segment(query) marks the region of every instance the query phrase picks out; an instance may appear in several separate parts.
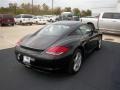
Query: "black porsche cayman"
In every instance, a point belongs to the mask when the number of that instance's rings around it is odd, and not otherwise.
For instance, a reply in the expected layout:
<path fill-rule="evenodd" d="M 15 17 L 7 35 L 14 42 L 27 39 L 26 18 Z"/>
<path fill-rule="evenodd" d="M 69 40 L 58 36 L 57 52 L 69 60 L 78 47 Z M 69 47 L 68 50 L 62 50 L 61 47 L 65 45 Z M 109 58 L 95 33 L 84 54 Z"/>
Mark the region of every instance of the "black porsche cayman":
<path fill-rule="evenodd" d="M 46 70 L 54 70 L 65 69 L 70 73 L 75 73 L 79 71 L 84 57 L 89 53 L 95 49 L 99 49 L 101 48 L 102 40 L 102 34 L 98 31 L 94 30 L 89 26 L 86 24 L 80 24 L 80 22 L 78 21 L 61 21 L 53 24 L 49 25 L 46 26 L 34 33 L 30 35 L 28 35 L 21 39 L 17 44 L 15 48 L 15 52 L 17 60 L 21 63 L 28 67 L 37 68 L 37 69 Z"/>

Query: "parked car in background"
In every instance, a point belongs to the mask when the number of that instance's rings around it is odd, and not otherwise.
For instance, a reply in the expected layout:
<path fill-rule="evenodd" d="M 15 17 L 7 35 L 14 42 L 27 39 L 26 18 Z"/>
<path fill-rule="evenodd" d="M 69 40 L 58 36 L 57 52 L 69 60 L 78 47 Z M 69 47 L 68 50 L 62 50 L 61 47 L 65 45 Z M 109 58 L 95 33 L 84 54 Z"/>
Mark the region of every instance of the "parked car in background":
<path fill-rule="evenodd" d="M 42 16 L 34 16 L 33 19 L 33 23 L 36 24 L 47 24 L 48 21 L 46 17 Z"/>
<path fill-rule="evenodd" d="M 76 21 L 60 21 L 62 22 L 57 22 L 53 24 L 48 25 L 43 28 L 39 30 L 33 34 L 25 36 L 24 38 L 19 41 L 18 42 L 15 49 L 15 53 L 18 61 L 27 67 L 36 68 L 36 69 L 45 70 L 57 70 L 64 69 L 71 74 L 77 73 L 80 69 L 83 61 L 83 57 L 87 57 L 85 56 L 90 53 L 95 49 L 99 49 L 101 48 L 102 40 L 102 34 L 98 31 L 94 30 L 86 24 L 81 24 L 80 22 Z"/>
<path fill-rule="evenodd" d="M 59 21 L 59 16 L 53 15 L 44 15 L 44 16 L 47 20 L 49 22 L 54 22 Z"/>
<path fill-rule="evenodd" d="M 38 20 L 38 24 L 47 24 L 48 22 L 48 21 L 45 17 L 41 17 L 39 21 Z"/>
<path fill-rule="evenodd" d="M 51 16 L 48 21 L 50 22 L 54 22 L 58 21 L 59 17 L 60 16 Z"/>
<path fill-rule="evenodd" d="M 71 12 L 63 12 L 61 15 L 61 19 L 64 20 L 73 20 L 73 13 Z"/>
<path fill-rule="evenodd" d="M 52 15 L 45 15 L 43 16 L 49 23 L 50 21 L 50 17 L 51 19 Z"/>
<path fill-rule="evenodd" d="M 12 15 L 8 14 L 0 14 L 0 26 L 5 25 L 9 25 L 14 26 L 15 23 L 14 18 Z"/>
<path fill-rule="evenodd" d="M 33 15 L 27 14 L 19 14 L 21 15 L 17 15 L 15 18 L 15 23 L 18 24 L 25 25 L 23 24 L 28 24 L 32 25 L 33 23 Z"/>
<path fill-rule="evenodd" d="M 73 16 L 73 21 L 79 21 L 79 18 L 81 17 L 77 16 Z"/>
<path fill-rule="evenodd" d="M 84 17 L 80 19 L 81 23 L 86 23 L 90 25 L 92 27 L 96 29 L 100 29 L 101 31 L 105 33 L 118 34 L 120 35 L 120 13 L 116 12 L 103 12 L 105 13 L 101 13 L 100 15 L 93 18 L 89 17 L 91 18 L 87 17 L 88 18 Z"/>
<path fill-rule="evenodd" d="M 33 22 L 34 24 L 38 24 L 38 23 L 42 17 L 43 16 L 34 16 L 33 18 Z"/>

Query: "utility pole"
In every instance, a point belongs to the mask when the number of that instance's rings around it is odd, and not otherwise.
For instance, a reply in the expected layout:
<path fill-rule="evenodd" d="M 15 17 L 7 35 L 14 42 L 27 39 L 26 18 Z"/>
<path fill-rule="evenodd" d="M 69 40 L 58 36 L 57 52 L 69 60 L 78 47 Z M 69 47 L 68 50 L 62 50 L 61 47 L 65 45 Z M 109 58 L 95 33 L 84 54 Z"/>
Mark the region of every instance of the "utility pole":
<path fill-rule="evenodd" d="M 17 3 L 14 3 L 14 13 L 16 16 L 16 13 Z"/>
<path fill-rule="evenodd" d="M 52 16 L 53 14 L 53 6 L 54 8 L 53 2 L 54 4 L 53 0 L 52 1 Z"/>
<path fill-rule="evenodd" d="M 32 15 L 33 13 L 33 0 L 32 1 Z"/>

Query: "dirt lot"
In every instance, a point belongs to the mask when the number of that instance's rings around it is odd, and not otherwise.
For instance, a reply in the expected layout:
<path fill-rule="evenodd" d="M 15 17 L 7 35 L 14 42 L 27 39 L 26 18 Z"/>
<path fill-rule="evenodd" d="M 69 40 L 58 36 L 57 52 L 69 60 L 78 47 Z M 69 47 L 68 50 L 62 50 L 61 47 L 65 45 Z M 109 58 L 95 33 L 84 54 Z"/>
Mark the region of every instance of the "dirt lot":
<path fill-rule="evenodd" d="M 16 25 L 13 27 L 8 26 L 0 27 L 0 43 L 1 41 L 0 45 L 0 49 L 10 48 L 15 46 L 16 42 L 21 38 L 27 34 L 32 33 L 36 31 L 45 25 L 38 25 L 26 26 Z M 116 42 L 120 43 L 120 36 L 107 35 L 103 35 L 103 40 L 107 41 Z"/>
<path fill-rule="evenodd" d="M 0 42 L 3 42 L 1 43 L 0 44 L 0 49 L 10 48 L 15 46 L 16 42 L 24 36 L 28 34 L 32 33 L 38 30 L 42 27 L 43 27 L 43 25 L 39 25 L 25 26 L 17 25 L 13 27 L 6 26 L 2 27 L 0 27 Z"/>

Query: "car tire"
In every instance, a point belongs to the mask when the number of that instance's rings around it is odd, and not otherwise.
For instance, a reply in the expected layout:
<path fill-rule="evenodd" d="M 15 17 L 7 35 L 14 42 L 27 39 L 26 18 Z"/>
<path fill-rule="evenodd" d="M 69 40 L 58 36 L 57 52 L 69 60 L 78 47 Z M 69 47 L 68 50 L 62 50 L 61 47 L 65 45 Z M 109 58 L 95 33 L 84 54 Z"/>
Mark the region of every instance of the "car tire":
<path fill-rule="evenodd" d="M 20 25 L 23 25 L 22 21 L 20 21 Z"/>
<path fill-rule="evenodd" d="M 33 23 L 28 24 L 31 26 L 32 24 Z"/>
<path fill-rule="evenodd" d="M 101 49 L 102 45 L 102 38 L 100 38 L 97 42 L 97 49 L 96 47 L 97 50 Z"/>
<path fill-rule="evenodd" d="M 39 24 L 37 20 L 36 22 L 37 26 Z"/>
<path fill-rule="evenodd" d="M 80 70 L 82 63 L 83 56 L 81 51 L 82 50 L 78 49 L 76 51 L 75 49 L 74 55 L 73 53 L 72 59 L 69 64 L 68 67 L 68 73 L 71 74 L 75 74 Z"/>
<path fill-rule="evenodd" d="M 14 24 L 14 23 L 10 25 L 12 26 L 16 25 Z"/>

